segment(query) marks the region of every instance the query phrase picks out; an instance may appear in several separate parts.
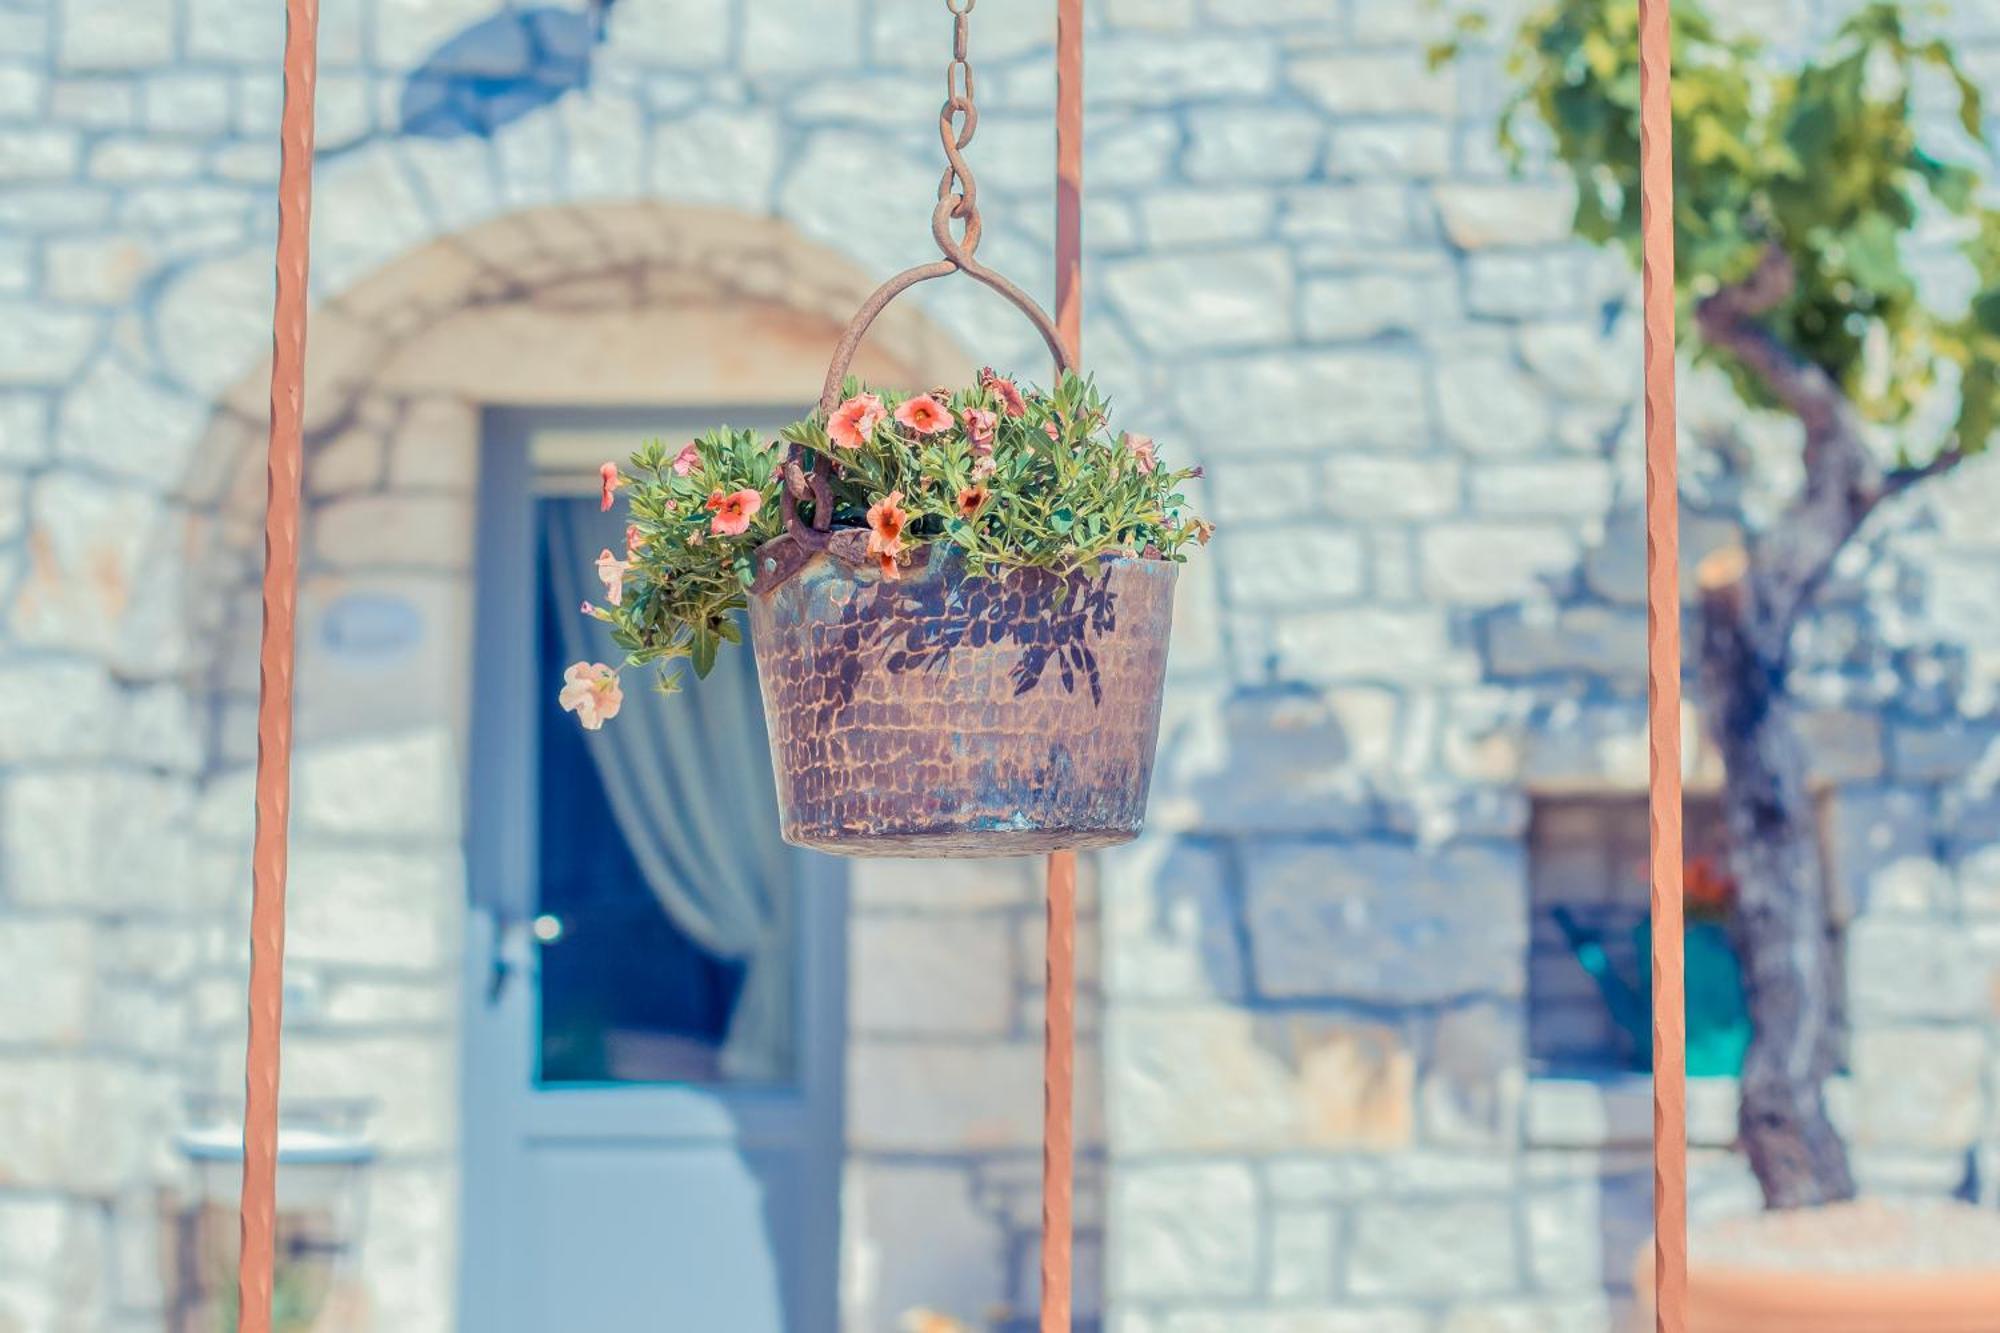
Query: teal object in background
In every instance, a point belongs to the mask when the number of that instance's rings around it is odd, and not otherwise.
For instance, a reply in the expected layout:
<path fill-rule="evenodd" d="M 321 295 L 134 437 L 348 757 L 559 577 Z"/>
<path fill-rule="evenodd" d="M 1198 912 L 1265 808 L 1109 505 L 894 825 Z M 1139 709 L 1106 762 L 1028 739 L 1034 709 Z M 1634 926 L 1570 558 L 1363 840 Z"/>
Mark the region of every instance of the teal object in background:
<path fill-rule="evenodd" d="M 1687 1073 L 1690 1077 L 1738 1076 L 1752 1035 L 1740 967 L 1723 925 L 1699 920 L 1685 926 L 1686 1039 Z M 1581 966 L 1594 979 L 1616 1025 L 1631 1038 L 1642 1069 L 1652 1069 L 1652 1005 L 1648 961 L 1651 956 L 1651 923 L 1644 920 L 1631 929 L 1631 940 L 1640 975 L 1637 981 L 1624 975 L 1613 963 L 1603 943 L 1604 933 L 1582 927 L 1568 911 L 1558 907 L 1553 913 Z"/>

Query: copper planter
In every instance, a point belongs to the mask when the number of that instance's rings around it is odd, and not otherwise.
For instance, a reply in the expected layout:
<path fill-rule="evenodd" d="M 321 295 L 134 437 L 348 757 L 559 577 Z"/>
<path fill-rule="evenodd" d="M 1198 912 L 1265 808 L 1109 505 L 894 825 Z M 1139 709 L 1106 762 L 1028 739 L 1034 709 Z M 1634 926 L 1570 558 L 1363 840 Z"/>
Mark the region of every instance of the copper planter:
<path fill-rule="evenodd" d="M 970 572 L 956 554 L 932 546 L 929 558 L 894 580 L 823 550 L 752 593 L 749 619 L 761 677 L 784 839 L 796 845 L 849 856 L 992 857 L 1107 846 L 1133 839 L 1142 825 L 1156 741 L 1177 565 L 1154 559 L 1106 561 L 1095 577 L 1024 570 L 989 578 Z"/>

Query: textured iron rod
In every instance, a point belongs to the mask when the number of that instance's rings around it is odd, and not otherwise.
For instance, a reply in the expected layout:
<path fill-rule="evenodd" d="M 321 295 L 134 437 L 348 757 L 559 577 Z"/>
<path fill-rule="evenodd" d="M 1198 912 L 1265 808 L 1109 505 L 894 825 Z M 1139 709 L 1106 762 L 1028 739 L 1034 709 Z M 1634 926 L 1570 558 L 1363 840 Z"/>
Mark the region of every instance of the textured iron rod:
<path fill-rule="evenodd" d="M 1656 1333 L 1684 1333 L 1686 1325 L 1686 1224 L 1685 1051 L 1681 743 L 1681 653 L 1675 389 L 1675 279 L 1670 0 L 1640 0 L 1641 143 L 1648 642 L 1649 817 L 1652 927 L 1655 1295 Z"/>
<path fill-rule="evenodd" d="M 299 540 L 308 257 L 318 0 L 287 0 L 269 430 L 253 859 L 253 887 L 238 1289 L 239 1333 L 271 1333 L 275 1254 L 280 1058 L 296 598 Z"/>
<path fill-rule="evenodd" d="M 1045 1021 L 1043 1212 L 1040 1333 L 1070 1333 L 1072 1322 L 1073 1246 L 1076 888 L 1076 853 L 1060 850 L 1047 861 L 1047 960 Z M 1072 365 L 1081 363 L 1081 224 L 1083 112 L 1083 0 L 1057 0 L 1056 319 Z"/>

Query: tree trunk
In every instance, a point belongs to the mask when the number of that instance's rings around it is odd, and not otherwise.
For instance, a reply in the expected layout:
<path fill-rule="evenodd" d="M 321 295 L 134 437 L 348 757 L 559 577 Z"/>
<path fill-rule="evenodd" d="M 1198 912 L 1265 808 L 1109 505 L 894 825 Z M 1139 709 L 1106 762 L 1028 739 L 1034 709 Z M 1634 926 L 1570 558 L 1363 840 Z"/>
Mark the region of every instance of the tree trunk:
<path fill-rule="evenodd" d="M 1852 1198 L 1856 1191 L 1845 1148 L 1827 1116 L 1823 1086 L 1840 1062 L 1839 972 L 1821 854 L 1795 711 L 1786 689 L 1785 633 L 1758 634 L 1751 580 L 1739 556 L 1713 585 L 1704 577 L 1699 644 L 1700 681 L 1711 728 L 1724 760 L 1723 804 L 1737 895 L 1733 930 L 1754 1031 L 1741 1078 L 1740 1138 L 1769 1208 L 1807 1207 Z"/>

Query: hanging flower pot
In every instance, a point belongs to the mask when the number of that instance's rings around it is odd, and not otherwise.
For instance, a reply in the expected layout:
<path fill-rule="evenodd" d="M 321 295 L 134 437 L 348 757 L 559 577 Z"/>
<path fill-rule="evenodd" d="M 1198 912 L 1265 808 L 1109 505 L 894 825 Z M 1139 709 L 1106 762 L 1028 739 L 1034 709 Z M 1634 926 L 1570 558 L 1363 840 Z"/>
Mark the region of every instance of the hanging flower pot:
<path fill-rule="evenodd" d="M 959 393 L 878 394 L 844 377 L 844 358 L 834 364 L 824 407 L 768 444 L 747 432 L 720 430 L 673 449 L 655 442 L 603 476 L 606 509 L 622 495 L 629 506 L 622 554 L 607 547 L 596 564 L 607 595 L 582 611 L 608 623 L 633 663 L 688 661 L 701 676 L 724 645 L 739 641 L 745 610 L 759 665 L 785 839 L 847 855 L 994 856 L 1109 845 L 1135 837 L 1142 823 L 1157 733 L 1176 572 L 1185 547 L 1207 540 L 1209 525 L 1183 512 L 1180 485 L 1195 473 L 1163 468 L 1149 439 L 1106 432 L 1106 407 L 1090 382 L 1067 372 L 1051 392 L 1025 391 L 993 372 Z M 567 673 L 562 702 L 592 729 L 615 717 L 623 689 L 610 666 L 580 662 Z"/>
<path fill-rule="evenodd" d="M 687 659 L 704 676 L 724 644 L 740 642 L 745 610 L 758 659 L 785 840 L 846 855 L 993 856 L 1112 845 L 1136 836 L 1143 817 L 1156 739 L 1177 563 L 1213 529 L 1186 511 L 1181 485 L 1199 471 L 1164 468 L 1149 438 L 1109 430 L 1107 404 L 1072 367 L 1059 332 L 1037 303 L 974 257 L 981 236 L 975 184 L 961 154 L 977 123 L 965 50 L 965 7 L 958 14 L 951 94 L 939 119 L 948 167 L 931 218 L 943 259 L 893 276 L 864 303 L 835 350 L 817 410 L 773 442 L 726 428 L 674 447 L 651 442 L 624 467 L 603 465 L 603 508 L 627 498 L 622 554 L 607 546 L 596 562 L 607 604 L 582 610 L 608 624 L 633 665 Z M 1045 393 L 987 369 L 971 387 L 905 393 L 872 390 L 846 376 L 852 357 L 874 319 L 903 290 L 957 272 L 990 287 L 1035 323 L 1059 370 Z M 611 666 L 579 662 L 566 673 L 562 702 L 593 730 L 617 714 L 623 687 Z"/>

